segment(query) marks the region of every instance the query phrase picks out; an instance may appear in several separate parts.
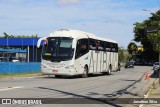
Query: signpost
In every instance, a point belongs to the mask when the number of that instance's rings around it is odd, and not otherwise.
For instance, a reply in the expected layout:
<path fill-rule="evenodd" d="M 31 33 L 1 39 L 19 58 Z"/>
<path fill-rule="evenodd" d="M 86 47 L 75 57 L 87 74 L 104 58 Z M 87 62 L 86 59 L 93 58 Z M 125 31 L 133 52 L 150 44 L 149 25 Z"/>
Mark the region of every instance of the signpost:
<path fill-rule="evenodd" d="M 147 27 L 146 30 L 147 33 L 156 33 L 157 32 L 158 34 L 158 28 L 152 27 Z"/>

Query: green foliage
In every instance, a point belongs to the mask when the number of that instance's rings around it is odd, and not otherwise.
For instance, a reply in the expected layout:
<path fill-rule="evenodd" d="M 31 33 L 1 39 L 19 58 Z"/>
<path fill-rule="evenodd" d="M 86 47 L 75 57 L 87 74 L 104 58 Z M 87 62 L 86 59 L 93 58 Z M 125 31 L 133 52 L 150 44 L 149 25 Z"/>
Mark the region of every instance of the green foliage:
<path fill-rule="evenodd" d="M 38 38 L 40 37 L 36 34 L 37 35 L 30 35 L 32 36 L 28 35 L 8 35 L 5 31 L 3 34 L 5 35 L 1 36 L 0 37 L 1 38 Z"/>
<path fill-rule="evenodd" d="M 133 59 L 133 55 L 131 54 L 127 54 L 126 56 L 126 60 L 129 61 Z"/>
<path fill-rule="evenodd" d="M 128 46 L 128 51 L 132 56 L 135 52 L 136 54 L 137 48 L 137 46 L 134 42 L 130 42 Z"/>
<path fill-rule="evenodd" d="M 121 63 L 125 62 L 125 57 L 123 48 L 119 48 L 118 51 L 118 55 L 119 63 Z"/>
<path fill-rule="evenodd" d="M 152 13 L 152 17 L 151 17 L 146 20 L 145 20 L 142 22 L 141 23 L 137 22 L 133 25 L 135 25 L 134 28 L 134 40 L 137 42 L 141 42 L 142 46 L 143 44 L 144 52 L 142 54 L 143 57 L 148 60 L 157 60 L 158 58 L 158 54 L 157 54 L 160 50 L 160 30 L 156 31 L 150 30 L 150 33 L 148 30 L 149 28 L 160 29 L 160 11 L 159 9 L 156 13 Z"/>
<path fill-rule="evenodd" d="M 129 54 L 126 49 L 122 48 L 120 48 L 119 47 L 118 52 L 119 63 L 123 65 L 124 63 L 125 65 L 125 62 L 133 59 L 133 55 Z"/>
<path fill-rule="evenodd" d="M 0 74 L 0 79 L 9 78 L 10 78 L 13 77 L 11 78 L 16 77 L 31 77 L 36 75 L 37 76 L 41 76 L 42 74 L 38 71 L 34 72 L 28 71 L 29 72 L 17 73 L 12 73 Z"/>
<path fill-rule="evenodd" d="M 150 42 L 151 40 L 153 47 L 154 52 L 155 51 L 158 52 L 160 51 L 160 32 L 156 33 L 158 34 L 152 33 L 154 34 L 148 34 L 147 36 Z"/>
<path fill-rule="evenodd" d="M 3 35 L 4 33 L 4 38 L 8 38 L 10 36 L 8 34 L 4 32 Z"/>

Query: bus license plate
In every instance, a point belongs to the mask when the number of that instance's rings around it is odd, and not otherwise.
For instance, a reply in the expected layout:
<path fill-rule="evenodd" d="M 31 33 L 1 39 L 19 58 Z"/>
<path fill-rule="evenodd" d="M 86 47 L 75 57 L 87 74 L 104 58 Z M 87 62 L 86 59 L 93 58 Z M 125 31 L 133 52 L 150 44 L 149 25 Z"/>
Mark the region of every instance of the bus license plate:
<path fill-rule="evenodd" d="M 53 70 L 53 72 L 58 72 L 58 70 Z"/>

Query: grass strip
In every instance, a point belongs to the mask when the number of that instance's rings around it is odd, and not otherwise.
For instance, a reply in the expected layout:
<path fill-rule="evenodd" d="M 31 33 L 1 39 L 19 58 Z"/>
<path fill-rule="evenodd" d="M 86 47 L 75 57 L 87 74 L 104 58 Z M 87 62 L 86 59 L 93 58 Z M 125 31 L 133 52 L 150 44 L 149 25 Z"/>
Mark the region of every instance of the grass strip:
<path fill-rule="evenodd" d="M 17 77 L 29 77 L 38 76 L 42 76 L 42 74 L 38 71 L 36 72 L 29 72 L 15 73 L 10 73 L 0 74 L 0 79 L 8 78 Z"/>

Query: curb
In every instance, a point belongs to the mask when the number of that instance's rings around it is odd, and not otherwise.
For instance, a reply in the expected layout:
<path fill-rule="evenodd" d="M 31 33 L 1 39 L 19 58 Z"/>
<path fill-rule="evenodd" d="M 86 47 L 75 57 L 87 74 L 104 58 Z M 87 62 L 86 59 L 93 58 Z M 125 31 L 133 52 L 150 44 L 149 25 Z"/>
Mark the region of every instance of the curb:
<path fill-rule="evenodd" d="M 147 98 L 148 98 L 148 96 L 150 93 L 152 89 L 152 87 L 151 87 L 148 92 L 144 95 L 144 99 Z M 151 86 L 153 86 L 159 79 L 157 77 L 156 81 L 155 79 Z M 145 104 L 140 104 L 139 107 L 143 107 L 144 105 Z"/>
<path fill-rule="evenodd" d="M 3 78 L 0 78 L 0 80 L 8 80 L 12 79 L 10 80 L 14 79 L 18 79 L 29 78 L 27 79 L 31 78 L 42 77 L 44 77 L 44 75 L 40 75 L 34 74 L 36 75 L 32 74 L 34 75 L 30 74 L 32 75 L 28 74 L 30 75 L 27 74 L 25 77 L 25 73 L 23 76 L 16 76 L 12 75 L 14 76 L 8 76 L 7 78 L 7 76 Z"/>

